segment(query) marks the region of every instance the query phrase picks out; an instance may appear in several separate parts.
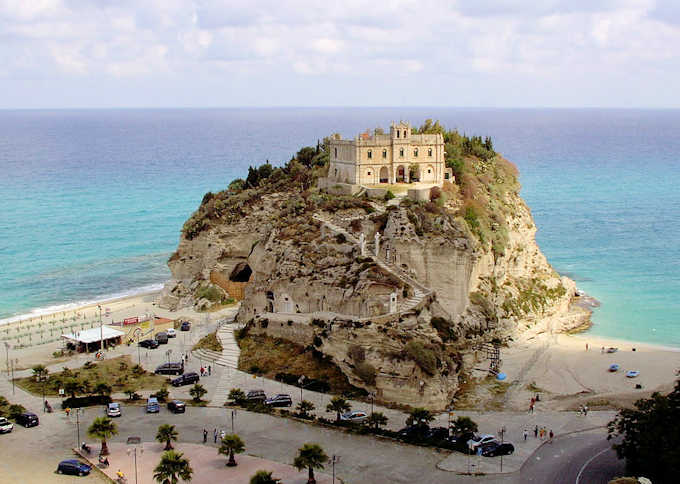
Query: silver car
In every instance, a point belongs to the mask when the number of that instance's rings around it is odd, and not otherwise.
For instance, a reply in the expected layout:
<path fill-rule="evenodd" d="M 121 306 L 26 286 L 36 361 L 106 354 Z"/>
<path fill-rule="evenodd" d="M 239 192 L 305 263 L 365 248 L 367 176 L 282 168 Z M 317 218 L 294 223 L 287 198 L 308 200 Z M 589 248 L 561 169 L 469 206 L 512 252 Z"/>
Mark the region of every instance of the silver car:
<path fill-rule="evenodd" d="M 116 402 L 112 402 L 107 405 L 107 409 L 106 412 L 108 417 L 120 417 L 121 413 L 120 404 Z"/>

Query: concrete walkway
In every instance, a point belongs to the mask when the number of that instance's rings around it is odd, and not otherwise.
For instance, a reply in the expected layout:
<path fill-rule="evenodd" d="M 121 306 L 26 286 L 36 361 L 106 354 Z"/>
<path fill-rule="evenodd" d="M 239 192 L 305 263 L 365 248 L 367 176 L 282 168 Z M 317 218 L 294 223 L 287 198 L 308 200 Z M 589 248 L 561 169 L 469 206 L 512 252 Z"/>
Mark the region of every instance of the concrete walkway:
<path fill-rule="evenodd" d="M 282 484 L 303 484 L 307 482 L 307 471 L 299 471 L 292 466 L 244 454 L 236 454 L 237 467 L 226 467 L 227 457 L 217 453 L 215 447 L 188 443 L 174 443 L 174 450 L 181 453 L 190 460 L 190 465 L 194 472 L 191 480 L 192 484 L 232 483 L 247 484 L 252 476 L 259 470 L 265 470 L 273 473 L 273 477 L 281 479 Z M 153 477 L 154 469 L 160 462 L 164 446 L 156 442 L 148 442 L 138 445 L 136 460 L 137 473 L 135 477 L 135 465 L 134 450 L 128 456 L 128 450 L 135 446 L 112 442 L 109 446 L 110 453 L 109 457 L 110 467 L 101 470 L 110 478 L 115 481 L 119 468 L 127 478 L 128 483 L 157 484 Z M 331 476 L 317 471 L 315 475 L 318 484 L 331 484 L 332 480 Z M 88 459 L 93 466 L 98 465 L 97 452 L 93 452 Z"/>

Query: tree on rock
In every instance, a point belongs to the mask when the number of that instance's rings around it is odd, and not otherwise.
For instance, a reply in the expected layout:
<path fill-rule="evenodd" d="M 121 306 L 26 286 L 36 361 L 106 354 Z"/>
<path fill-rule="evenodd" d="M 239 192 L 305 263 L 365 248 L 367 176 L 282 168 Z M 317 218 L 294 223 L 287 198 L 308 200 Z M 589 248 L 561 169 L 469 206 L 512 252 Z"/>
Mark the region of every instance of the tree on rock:
<path fill-rule="evenodd" d="M 193 470 L 188 459 L 183 457 L 183 453 L 178 453 L 172 450 L 163 453 L 161 460 L 154 470 L 154 479 L 158 482 L 164 484 L 177 484 L 180 479 L 186 482 L 190 481 L 193 474 Z"/>
<path fill-rule="evenodd" d="M 87 432 L 90 437 L 97 439 L 101 441 L 101 448 L 100 455 L 108 455 L 109 453 L 106 440 L 118 434 L 118 430 L 116 424 L 108 417 L 97 417 L 89 427 Z"/>
<path fill-rule="evenodd" d="M 302 448 L 298 449 L 298 455 L 294 458 L 293 466 L 299 470 L 308 469 L 308 479 L 307 484 L 315 484 L 314 469 L 323 469 L 325 464 L 329 459 L 322 448 L 318 444 L 310 443 L 305 443 Z"/>
<path fill-rule="evenodd" d="M 238 465 L 237 464 L 234 457 L 235 453 L 242 453 L 245 449 L 245 445 L 242 439 L 238 435 L 234 434 L 228 434 L 221 440 L 221 444 L 218 450 L 218 454 L 220 454 L 228 456 L 228 461 L 225 465 L 230 467 Z"/>

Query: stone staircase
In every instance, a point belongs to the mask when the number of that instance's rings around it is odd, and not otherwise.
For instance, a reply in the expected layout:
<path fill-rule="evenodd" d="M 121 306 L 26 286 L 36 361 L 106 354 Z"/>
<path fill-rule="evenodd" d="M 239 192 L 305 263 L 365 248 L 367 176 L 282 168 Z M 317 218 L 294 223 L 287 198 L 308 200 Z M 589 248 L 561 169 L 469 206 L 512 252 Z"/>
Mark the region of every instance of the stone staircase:
<path fill-rule="evenodd" d="M 397 312 L 402 313 L 411 310 L 420 304 L 424 298 L 433 294 L 433 291 L 416 280 L 399 267 L 367 251 L 367 257 L 369 257 L 379 266 L 402 281 L 405 285 L 409 286 L 413 295 L 406 299 L 401 300 L 398 305 Z M 346 240 L 358 246 L 360 243 L 356 237 L 343 228 L 330 221 L 318 214 L 312 216 L 333 232 L 344 235 Z M 364 216 L 355 218 L 366 218 Z M 381 212 L 385 209 L 381 207 Z M 371 318 L 361 318 L 364 319 L 373 319 Z"/>
<path fill-rule="evenodd" d="M 240 350 L 234 336 L 234 331 L 238 326 L 234 324 L 222 324 L 217 331 L 217 338 L 221 343 L 223 348 L 222 352 L 218 352 L 211 350 L 203 349 L 199 349 L 192 351 L 192 356 L 208 363 L 215 365 L 233 369 L 237 369 Z"/>

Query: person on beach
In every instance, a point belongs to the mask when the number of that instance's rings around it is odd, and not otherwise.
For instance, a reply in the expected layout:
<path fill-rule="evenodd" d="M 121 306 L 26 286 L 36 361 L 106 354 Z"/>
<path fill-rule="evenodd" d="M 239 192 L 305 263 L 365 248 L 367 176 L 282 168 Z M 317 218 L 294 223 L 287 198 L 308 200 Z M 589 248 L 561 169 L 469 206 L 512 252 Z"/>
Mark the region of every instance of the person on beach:
<path fill-rule="evenodd" d="M 527 429 L 524 429 L 523 433 L 523 437 L 525 442 L 527 441 L 528 433 Z"/>
<path fill-rule="evenodd" d="M 601 354 L 604 354 L 605 350 L 605 348 L 603 345 L 601 349 Z"/>
<path fill-rule="evenodd" d="M 534 403 L 531 403 L 529 409 L 529 413 L 532 414 L 534 413 Z"/>
<path fill-rule="evenodd" d="M 68 406 L 65 410 L 66 416 L 68 417 L 70 416 L 70 412 L 71 410 Z"/>
<path fill-rule="evenodd" d="M 534 435 L 536 439 L 538 436 L 538 434 L 539 430 L 537 424 L 534 429 Z"/>
<path fill-rule="evenodd" d="M 584 405 L 583 409 L 584 415 L 585 416 L 587 416 L 588 412 L 588 410 L 589 410 L 587 405 Z"/>
<path fill-rule="evenodd" d="M 552 429 L 551 429 L 549 433 L 549 442 L 552 444 L 553 443 L 554 433 Z"/>
<path fill-rule="evenodd" d="M 204 444 L 207 443 L 208 432 L 204 427 L 203 432 L 203 442 Z"/>
<path fill-rule="evenodd" d="M 586 351 L 590 350 L 589 349 L 589 345 L 587 342 L 585 346 L 586 346 Z"/>

